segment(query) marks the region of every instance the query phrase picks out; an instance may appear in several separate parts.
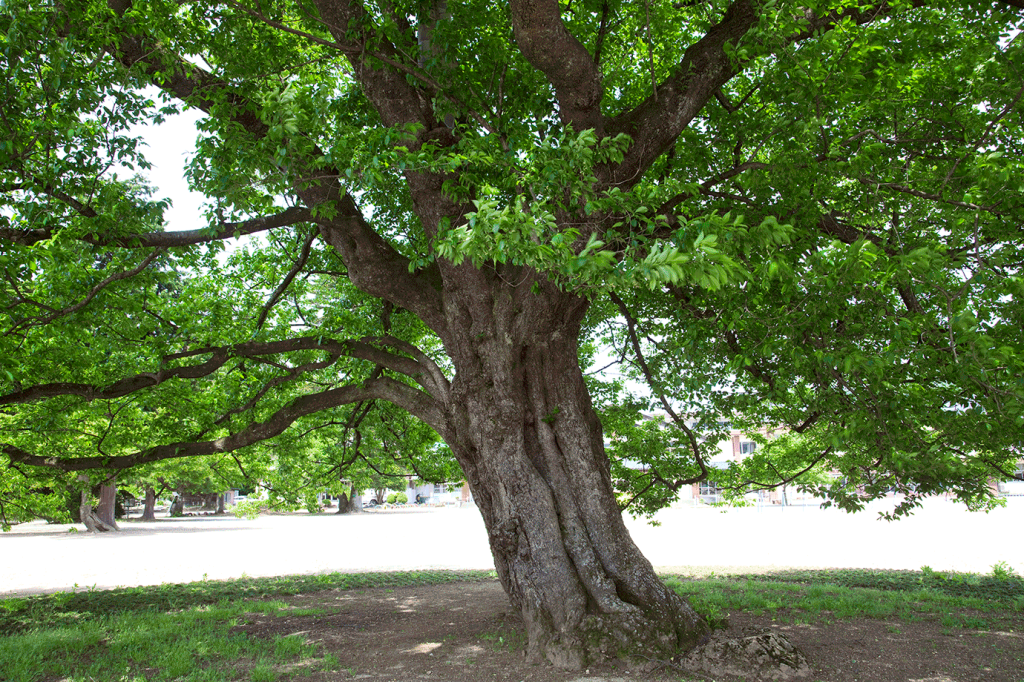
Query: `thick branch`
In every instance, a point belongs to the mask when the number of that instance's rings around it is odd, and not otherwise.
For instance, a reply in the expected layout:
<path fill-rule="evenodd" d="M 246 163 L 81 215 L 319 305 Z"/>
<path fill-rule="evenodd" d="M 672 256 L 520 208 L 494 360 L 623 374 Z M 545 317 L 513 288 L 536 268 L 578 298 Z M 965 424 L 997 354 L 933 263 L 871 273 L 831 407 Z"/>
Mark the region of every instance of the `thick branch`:
<path fill-rule="evenodd" d="M 362 5 L 354 0 L 314 0 L 323 21 L 331 34 L 339 44 L 353 47 L 345 52 L 353 69 L 355 77 L 374 106 L 386 126 L 396 126 L 412 123 L 420 123 L 427 130 L 433 129 L 437 124 L 434 118 L 431 101 L 433 93 L 423 91 L 409 83 L 405 75 L 395 69 L 374 64 L 372 57 L 385 58 L 397 62 L 401 61 L 396 48 L 383 38 L 383 32 L 377 27 Z"/>
<path fill-rule="evenodd" d="M 147 463 L 169 459 L 226 453 L 258 443 L 281 434 L 297 420 L 309 415 L 346 404 L 372 399 L 384 399 L 396 404 L 433 427 L 441 433 L 445 432 L 443 416 L 436 402 L 420 391 L 387 377 L 381 377 L 358 386 L 346 386 L 301 397 L 274 413 L 267 421 L 254 423 L 234 434 L 213 440 L 198 442 L 178 442 L 158 446 L 127 455 L 110 457 L 100 456 L 70 458 L 55 456 L 46 457 L 35 455 L 10 444 L 3 444 L 2 451 L 13 462 L 58 469 L 64 471 L 81 471 L 91 469 L 108 469 L 121 470 Z"/>
<path fill-rule="evenodd" d="M 735 0 L 729 7 L 721 22 L 710 28 L 705 36 L 688 48 L 675 72 L 659 85 L 654 93 L 634 109 L 615 118 L 607 127 L 608 134 L 627 133 L 634 143 L 620 164 L 607 180 L 611 184 L 630 186 L 638 181 L 650 164 L 668 149 L 710 99 L 720 95 L 720 88 L 744 67 L 740 62 L 726 54 L 725 44 L 737 45 L 758 20 L 757 11 L 752 0 Z M 791 37 L 790 42 L 799 42 L 829 30 L 848 19 L 859 25 L 872 22 L 891 13 L 891 7 L 883 1 L 874 7 L 849 7 L 841 13 L 835 12 L 820 16 L 808 10 L 806 14 L 807 29 Z M 925 5 L 924 0 L 914 0 L 914 7 Z M 762 46 L 765 51 L 772 51 L 772 47 Z"/>
<path fill-rule="evenodd" d="M 291 207 L 277 214 L 234 223 L 222 223 L 213 227 L 195 230 L 146 233 L 136 235 L 111 237 L 99 234 L 88 234 L 81 237 L 81 241 L 97 246 L 106 247 L 137 248 L 161 248 L 180 247 L 212 242 L 260 232 L 313 220 L 312 212 L 303 207 Z M 54 232 L 49 229 L 19 230 L 7 228 L 0 228 L 0 239 L 24 245 L 31 245 L 52 238 Z"/>
<path fill-rule="evenodd" d="M 656 99 L 653 94 L 634 109 L 615 118 L 607 126 L 608 134 L 626 133 L 632 137 L 634 143 L 609 179 L 612 184 L 629 186 L 637 182 L 653 161 L 665 152 L 715 93 L 739 71 L 724 49 L 726 43 L 736 44 L 758 20 L 751 0 L 736 0 L 728 9 L 721 22 L 710 28 L 705 36 L 688 48 L 675 72 L 658 86 Z"/>
<path fill-rule="evenodd" d="M 566 124 L 572 124 L 576 132 L 594 128 L 600 133 L 603 127 L 600 105 L 603 94 L 602 77 L 596 63 L 584 46 L 566 28 L 560 17 L 560 8 L 558 0 L 511 0 L 511 16 L 515 38 L 521 52 L 530 63 L 544 74 L 555 89 L 561 120 Z"/>
<path fill-rule="evenodd" d="M 412 378 L 429 391 L 436 390 L 430 370 L 414 359 L 390 353 L 372 345 L 375 339 L 363 341 L 337 341 L 320 337 L 301 337 L 293 339 L 271 342 L 250 342 L 233 345 L 198 349 L 163 357 L 163 362 L 209 354 L 211 358 L 198 365 L 162 369 L 156 372 L 139 373 L 105 386 L 65 382 L 42 384 L 0 396 L 0 405 L 28 403 L 60 396 L 77 396 L 89 401 L 103 399 L 114 399 L 176 379 L 197 379 L 211 375 L 222 367 L 232 358 L 259 358 L 263 356 L 298 351 L 321 350 L 333 356 L 346 356 L 369 361 Z M 310 369 L 319 369 L 318 364 L 310 364 Z M 435 397 L 443 399 L 443 394 Z"/>

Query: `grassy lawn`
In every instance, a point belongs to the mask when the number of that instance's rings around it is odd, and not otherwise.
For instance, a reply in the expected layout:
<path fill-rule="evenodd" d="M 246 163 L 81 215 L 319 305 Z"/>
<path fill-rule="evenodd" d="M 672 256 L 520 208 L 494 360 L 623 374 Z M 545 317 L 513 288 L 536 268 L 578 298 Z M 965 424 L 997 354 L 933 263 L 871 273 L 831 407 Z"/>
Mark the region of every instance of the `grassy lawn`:
<path fill-rule="evenodd" d="M 209 682 L 245 679 L 261 682 L 302 677 L 338 666 L 333 656 L 299 636 L 275 636 L 272 640 L 244 634 L 236 628 L 260 616 L 319 615 L 319 609 L 303 609 L 301 614 L 287 601 L 290 596 L 322 591 L 493 580 L 493 572 L 432 571 L 378 574 L 338 574 L 224 581 L 67 593 L 0 600 L 0 680 L 26 682 L 63 677 L 70 682 L 101 681 L 136 682 L 170 680 Z M 989 576 L 925 571 L 794 571 L 754 575 L 711 576 L 697 579 L 666 575 L 667 582 L 713 622 L 720 622 L 731 613 L 769 614 L 778 621 L 827 623 L 850 618 L 876 618 L 890 621 L 932 619 L 949 628 L 1004 629 L 1024 611 L 1024 580 L 999 569 Z"/>
<path fill-rule="evenodd" d="M 992 575 L 935 572 L 925 566 L 922 571 L 834 570 L 800 570 L 751 575 L 708 576 L 697 579 L 668 575 L 665 581 L 713 623 L 720 623 L 732 612 L 746 612 L 756 616 L 770 614 L 779 622 L 827 623 L 852 618 L 867 618 L 910 621 L 928 619 L 938 620 L 944 627 L 982 630 L 1003 629 L 1024 611 L 1024 579 L 997 566 Z"/>

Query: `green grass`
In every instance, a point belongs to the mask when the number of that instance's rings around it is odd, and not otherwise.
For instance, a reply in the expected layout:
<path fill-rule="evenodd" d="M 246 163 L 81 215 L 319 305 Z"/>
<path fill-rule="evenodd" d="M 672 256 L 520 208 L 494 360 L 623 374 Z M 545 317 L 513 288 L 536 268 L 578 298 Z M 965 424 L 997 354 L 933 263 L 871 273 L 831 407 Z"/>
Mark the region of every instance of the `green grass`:
<path fill-rule="evenodd" d="M 488 580 L 493 579 L 494 571 L 416 571 L 412 572 L 308 575 L 198 582 L 97 591 L 93 590 L 67 592 L 27 597 L 0 599 L 0 637 L 33 628 L 76 624 L 94 617 L 128 611 L 170 611 L 240 599 L 263 599 L 335 589 L 349 589 Z"/>
<path fill-rule="evenodd" d="M 257 638 L 235 627 L 269 617 L 312 617 L 332 613 L 327 609 L 291 606 L 286 597 L 322 591 L 493 580 L 494 572 L 425 571 L 400 573 L 335 574 L 179 584 L 100 591 L 93 590 L 0 600 L 0 678 L 6 682 L 33 682 L 65 676 L 70 682 L 112 681 L 117 682 L 222 682 L 245 680 L 269 682 L 300 678 L 318 670 L 337 670 L 339 659 L 299 635 Z M 1019 628 L 1024 612 L 1024 581 L 1006 570 L 991 576 L 923 571 L 824 570 L 690 578 L 669 575 L 666 582 L 713 622 L 722 625 L 731 613 L 742 611 L 780 621 L 827 622 L 851 618 L 876 618 L 896 621 L 888 626 L 899 631 L 898 621 L 932 620 L 945 629 L 964 628 L 977 630 Z M 493 647 L 525 646 L 521 632 L 494 632 Z"/>
<path fill-rule="evenodd" d="M 64 676 L 71 682 L 98 680 L 133 682 L 137 680 L 163 681 L 214 682 L 238 679 L 236 671 L 250 669 L 250 679 L 275 679 L 277 668 L 296 661 L 320 658 L 318 647 L 299 637 L 276 638 L 270 643 L 231 630 L 245 615 L 256 610 L 277 612 L 256 601 L 238 600 L 213 607 L 203 606 L 167 613 L 124 611 L 116 614 L 97 616 L 73 625 L 39 628 L 0 639 L 0 678 L 12 682 L 31 682 L 49 677 Z"/>
<path fill-rule="evenodd" d="M 269 641 L 234 630 L 235 626 L 252 622 L 259 616 L 308 617 L 329 613 L 321 608 L 294 608 L 280 597 L 331 590 L 489 580 L 496 574 L 486 571 L 422 571 L 401 573 L 337 574 L 191 583 L 99 591 L 92 590 L 0 600 L 0 680 L 7 682 L 31 682 L 62 677 L 71 682 L 111 681 L 116 682 L 225 682 L 243 679 L 266 682 L 303 676 L 315 671 L 337 669 L 338 659 L 299 636 L 276 636 Z"/>
<path fill-rule="evenodd" d="M 1006 626 L 1007 621 L 1019 621 L 1024 610 L 1024 581 L 1016 575 L 986 576 L 934 572 L 926 567 L 921 571 L 827 570 L 792 570 L 761 574 L 736 575 L 704 578 L 697 580 L 676 576 L 665 581 L 712 623 L 721 623 L 732 612 L 746 612 L 756 616 L 769 615 L 776 620 L 804 622 L 826 622 L 854 618 L 892 619 L 907 621 L 932 619 L 949 628 L 987 629 Z"/>

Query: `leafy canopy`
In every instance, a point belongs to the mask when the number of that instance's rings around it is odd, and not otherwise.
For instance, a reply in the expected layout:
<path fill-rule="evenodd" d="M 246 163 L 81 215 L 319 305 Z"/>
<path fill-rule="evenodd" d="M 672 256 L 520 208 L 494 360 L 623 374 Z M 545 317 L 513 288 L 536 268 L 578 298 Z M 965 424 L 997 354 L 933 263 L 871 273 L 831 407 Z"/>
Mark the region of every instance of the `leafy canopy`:
<path fill-rule="evenodd" d="M 32 3 L 16 0 L 0 5 L 0 394 L 0 521 L 55 514 L 78 469 L 134 470 L 138 481 L 184 457 L 261 480 L 291 499 L 337 481 L 410 472 L 435 481 L 460 477 L 450 455 L 431 431 L 388 405 L 396 405 L 437 429 L 435 399 L 455 373 L 436 323 L 412 292 L 441 287 L 438 273 L 459 264 L 502 273 L 533 271 L 593 303 L 580 345 L 584 362 L 607 354 L 648 387 L 632 398 L 616 382 L 591 382 L 623 501 L 650 513 L 690 482 L 710 478 L 737 492 L 799 481 L 851 510 L 893 488 L 915 497 L 948 490 L 973 507 L 991 504 L 990 479 L 1013 473 L 1024 431 L 1021 121 L 1024 65 L 1019 3 L 939 0 L 858 5 L 846 2 L 560 2 L 540 20 L 517 3 L 171 1 Z M 140 124 L 156 126 L 185 107 L 205 112 L 186 177 L 208 197 L 205 224 L 165 233 L 162 219 L 171 199 L 149 184 Z M 724 470 L 710 465 L 725 425 L 786 434 Z M 399 110 L 405 92 L 418 93 L 416 122 Z M 424 199 L 427 184 L 448 204 L 435 212 Z M 643 421 L 651 408 L 667 415 L 663 425 Z"/>

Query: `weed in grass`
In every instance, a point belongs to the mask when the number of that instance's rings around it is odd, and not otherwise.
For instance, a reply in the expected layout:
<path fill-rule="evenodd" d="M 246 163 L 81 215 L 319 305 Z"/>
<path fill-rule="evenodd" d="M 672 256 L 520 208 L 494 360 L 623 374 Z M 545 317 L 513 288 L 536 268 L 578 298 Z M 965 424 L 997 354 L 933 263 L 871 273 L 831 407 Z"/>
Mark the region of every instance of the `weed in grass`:
<path fill-rule="evenodd" d="M 277 678 L 277 674 L 273 668 L 265 663 L 258 663 L 250 672 L 250 682 L 274 682 Z"/>
<path fill-rule="evenodd" d="M 1000 561 L 992 566 L 992 577 L 1001 581 L 1007 581 L 1017 577 L 1013 568 L 1006 561 Z"/>
<path fill-rule="evenodd" d="M 278 636 L 274 638 L 273 647 L 275 656 L 285 659 L 291 659 L 300 657 L 310 649 L 304 640 L 298 635 L 283 636 L 285 637 Z"/>
<path fill-rule="evenodd" d="M 339 661 L 335 655 L 327 652 L 321 660 L 320 665 L 320 669 L 328 671 L 336 671 L 339 666 Z"/>
<path fill-rule="evenodd" d="M 960 628 L 961 627 L 969 629 L 985 630 L 989 629 L 989 623 L 987 620 L 974 616 L 966 615 L 962 617 Z"/>

